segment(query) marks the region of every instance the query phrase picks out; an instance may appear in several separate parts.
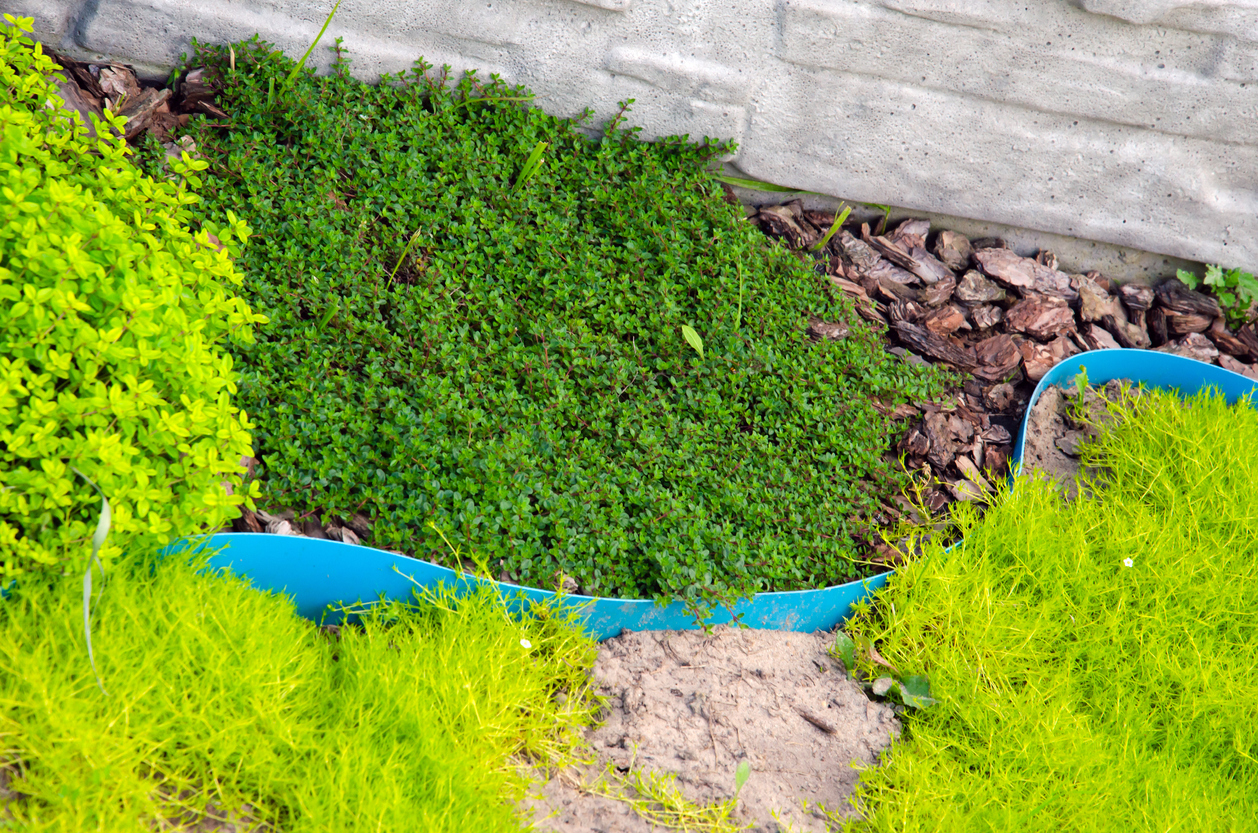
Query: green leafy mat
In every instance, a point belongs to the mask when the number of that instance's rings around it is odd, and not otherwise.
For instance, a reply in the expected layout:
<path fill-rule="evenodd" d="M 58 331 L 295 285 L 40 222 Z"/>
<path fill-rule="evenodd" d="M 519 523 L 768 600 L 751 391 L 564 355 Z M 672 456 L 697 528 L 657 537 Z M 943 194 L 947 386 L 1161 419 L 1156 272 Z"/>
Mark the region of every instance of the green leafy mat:
<path fill-rule="evenodd" d="M 898 489 L 898 478 L 884 459 L 894 428 L 874 405 L 929 395 L 935 379 L 892 358 L 827 281 L 766 241 L 723 196 L 706 167 L 729 147 L 670 139 L 647 144 L 614 124 L 603 142 L 589 141 L 573 124 L 528 108 L 526 91 L 468 77 L 454 85 L 418 73 L 373 87 L 351 79 L 342 60 L 328 78 L 302 72 L 287 86 L 293 62 L 257 42 L 198 51 L 231 118 L 197 128 L 194 136 L 210 166 L 203 194 L 210 218 L 232 211 L 250 222 L 254 235 L 239 264 L 250 304 L 271 318 L 255 345 L 237 349 L 241 401 L 257 424 L 265 501 L 302 510 L 375 514 L 372 544 L 450 563 L 448 549 L 429 523 L 515 581 L 551 588 L 569 575 L 590 595 L 687 598 L 698 605 L 758 591 L 824 587 L 855 578 L 854 538 L 883 496 Z M 809 317 L 852 323 L 846 340 L 813 342 L 805 332 Z"/>

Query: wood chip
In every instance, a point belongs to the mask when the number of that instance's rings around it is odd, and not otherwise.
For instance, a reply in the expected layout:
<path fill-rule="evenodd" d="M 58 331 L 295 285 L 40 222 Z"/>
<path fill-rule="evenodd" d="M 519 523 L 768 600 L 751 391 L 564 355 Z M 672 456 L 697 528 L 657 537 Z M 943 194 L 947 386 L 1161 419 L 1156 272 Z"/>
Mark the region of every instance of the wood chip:
<path fill-rule="evenodd" d="M 943 263 L 921 246 L 916 246 L 909 250 L 915 264 L 909 270 L 920 278 L 929 286 L 943 280 L 951 280 L 955 279 L 953 272 Z"/>
<path fill-rule="evenodd" d="M 891 282 L 906 286 L 919 283 L 918 277 L 886 260 L 880 259 L 866 274 L 871 278 L 880 282 Z"/>
<path fill-rule="evenodd" d="M 1193 313 L 1181 314 L 1166 308 L 1165 313 L 1169 336 L 1178 336 L 1203 333 L 1209 329 L 1214 319 L 1210 315 Z"/>
<path fill-rule="evenodd" d="M 1164 309 L 1160 306 L 1154 306 L 1147 311 L 1147 329 L 1153 346 L 1157 347 L 1168 343 L 1169 337 L 1166 317 Z"/>
<path fill-rule="evenodd" d="M 894 322 L 894 329 L 900 341 L 913 350 L 960 369 L 969 369 L 978 364 L 973 349 L 946 337 L 937 335 L 921 327 L 906 321 Z"/>
<path fill-rule="evenodd" d="M 862 239 L 887 260 L 906 270 L 911 270 L 916 264 L 909 251 L 898 242 L 885 237 L 869 235 Z"/>
<path fill-rule="evenodd" d="M 1258 379 L 1258 365 L 1252 365 L 1241 362 L 1226 354 L 1219 355 L 1219 363 L 1223 368 L 1243 375 L 1249 378 Z"/>
<path fill-rule="evenodd" d="M 1127 320 L 1126 312 L 1119 298 L 1111 295 L 1098 285 L 1085 276 L 1081 275 L 1076 277 L 1076 284 L 1080 302 L 1079 316 L 1083 322 L 1098 322 L 1108 317 L 1121 318 L 1122 322 Z"/>
<path fill-rule="evenodd" d="M 957 501 L 964 502 L 982 502 L 985 496 L 981 488 L 977 484 L 965 479 L 954 482 L 948 482 L 947 487 Z"/>
<path fill-rule="evenodd" d="M 370 534 L 372 527 L 372 522 L 365 516 L 361 514 L 356 514 L 344 521 L 344 525 L 351 529 L 361 537 L 365 537 Z"/>
<path fill-rule="evenodd" d="M 934 250 L 936 256 L 942 263 L 955 272 L 961 272 L 968 268 L 973 251 L 969 240 L 962 235 L 951 231 L 941 231 L 937 237 Z"/>
<path fill-rule="evenodd" d="M 1040 341 L 1045 341 L 1059 334 L 1075 331 L 1074 313 L 1064 301 L 1054 297 L 1042 295 L 1033 295 L 1024 299 L 1009 310 L 1005 317 L 1005 325 L 1010 332 L 1025 333 Z"/>
<path fill-rule="evenodd" d="M 1022 359 L 1022 354 L 1012 337 L 1006 334 L 997 334 L 979 342 L 974 346 L 977 364 L 973 371 L 975 376 L 989 382 L 1002 382 L 1013 375 Z"/>
<path fill-rule="evenodd" d="M 1006 300 L 1007 291 L 1001 286 L 985 277 L 977 271 L 971 270 L 964 274 L 957 285 L 955 296 L 958 300 L 970 303 L 989 303 Z"/>
<path fill-rule="evenodd" d="M 839 242 L 839 247 L 844 254 L 856 267 L 859 271 L 866 273 L 876 265 L 881 259 L 880 255 L 867 244 L 844 229 L 835 236 Z"/>
<path fill-rule="evenodd" d="M 992 490 L 992 486 L 981 474 L 975 463 L 969 457 L 962 455 L 958 455 L 954 462 L 958 470 L 965 478 L 978 487 L 984 493 L 990 493 Z"/>
<path fill-rule="evenodd" d="M 1000 325 L 1004 318 L 1004 310 L 997 306 L 991 305 L 977 305 L 970 310 L 970 318 L 975 328 L 981 331 L 991 329 Z"/>
<path fill-rule="evenodd" d="M 1051 351 L 1046 345 L 1027 339 L 1022 339 L 1018 344 L 1023 360 L 1023 368 L 1027 378 L 1034 382 L 1038 382 L 1056 363 Z"/>
<path fill-rule="evenodd" d="M 1147 285 L 1134 283 L 1129 283 L 1119 287 L 1118 292 L 1123 302 L 1130 311 L 1147 312 L 1151 307 L 1155 298 L 1155 294 L 1153 288 Z"/>
<path fill-rule="evenodd" d="M 1165 317 L 1168 337 L 1181 336 L 1194 333 L 1202 333 L 1209 329 L 1214 320 L 1223 314 L 1215 299 L 1203 293 L 1192 290 L 1175 277 L 1160 283 L 1154 290 L 1159 304 Z"/>
<path fill-rule="evenodd" d="M 957 452 L 955 439 L 949 427 L 948 419 L 943 413 L 935 413 L 927 416 L 923 423 L 925 436 L 928 441 L 927 451 L 925 455 L 932 465 L 941 471 L 955 458 Z"/>
<path fill-rule="evenodd" d="M 1209 364 L 1216 363 L 1220 355 L 1219 351 L 1211 341 L 1200 333 L 1192 333 L 1179 340 L 1157 348 L 1158 352 L 1164 352 L 1189 358 Z"/>
<path fill-rule="evenodd" d="M 876 279 L 876 293 L 879 298 L 888 302 L 892 302 L 900 300 L 917 302 L 919 295 L 918 290 L 899 282 L 885 278 Z"/>
<path fill-rule="evenodd" d="M 991 410 L 999 413 L 1007 411 L 1014 400 L 1015 390 L 1012 384 L 1001 383 L 993 386 L 984 391 L 983 398 L 984 404 Z"/>
<path fill-rule="evenodd" d="M 1070 278 L 1059 270 L 1050 269 L 1031 258 L 1024 258 L 1007 249 L 981 249 L 974 252 L 973 257 L 984 273 L 1009 286 L 1072 301 L 1078 299 L 1078 293 L 1070 284 Z"/>
<path fill-rule="evenodd" d="M 983 432 L 982 437 L 986 442 L 998 445 L 1011 443 L 1012 439 L 1010 432 L 1004 426 L 998 425 L 992 425 Z"/>
<path fill-rule="evenodd" d="M 799 223 L 794 213 L 788 208 L 784 206 L 761 206 L 757 218 L 762 229 L 773 236 L 786 240 L 790 248 L 795 249 L 805 248 L 815 241 L 815 235 L 809 235 Z"/>
<path fill-rule="evenodd" d="M 1098 325 L 1089 323 L 1084 325 L 1082 332 L 1085 341 L 1090 349 L 1115 349 L 1121 346 L 1108 331 Z"/>
<path fill-rule="evenodd" d="M 961 329 L 969 330 L 970 328 L 963 311 L 954 305 L 949 305 L 931 310 L 922 319 L 920 323 L 931 332 L 940 335 L 949 335 Z"/>
<path fill-rule="evenodd" d="M 300 522 L 300 526 L 301 534 L 307 537 L 326 540 L 328 536 L 323 527 L 316 519 L 306 519 Z"/>
<path fill-rule="evenodd" d="M 1248 350 L 1248 356 L 1251 360 L 1258 361 L 1258 326 L 1253 323 L 1249 323 L 1239 329 L 1236 334 L 1237 339 L 1246 346 Z"/>
<path fill-rule="evenodd" d="M 816 319 L 811 319 L 806 332 L 815 340 L 841 340 L 849 334 L 849 326 L 843 322 L 827 322 Z"/>
<path fill-rule="evenodd" d="M 1247 356 L 1249 352 L 1249 347 L 1238 335 L 1227 328 L 1224 319 L 1220 317 L 1213 321 L 1206 334 L 1214 343 L 1221 352 L 1233 356 Z"/>
<path fill-rule="evenodd" d="M 913 237 L 919 241 L 924 241 L 929 233 L 930 224 L 928 219 L 914 218 L 910 218 L 901 222 L 893 232 L 891 236 L 903 239 Z M 924 242 L 919 242 L 915 245 L 924 245 Z"/>
<path fill-rule="evenodd" d="M 1182 282 L 1174 277 L 1159 284 L 1154 290 L 1159 302 L 1166 310 L 1168 317 L 1172 315 L 1187 316 L 1206 316 L 1210 321 L 1221 315 L 1221 310 L 1216 300 L 1207 295 L 1190 289 Z"/>
<path fill-rule="evenodd" d="M 233 528 L 238 532 L 262 533 L 264 529 L 263 525 L 254 512 L 246 507 L 241 507 L 241 513 L 234 523 Z"/>
<path fill-rule="evenodd" d="M 954 276 L 949 275 L 922 290 L 920 296 L 921 302 L 929 306 L 938 306 L 948 302 L 952 297 L 957 284 Z"/>
<path fill-rule="evenodd" d="M 910 454 L 921 457 L 927 456 L 931 447 L 930 441 L 926 434 L 921 430 L 915 428 L 910 430 L 900 445 L 902 450 Z"/>

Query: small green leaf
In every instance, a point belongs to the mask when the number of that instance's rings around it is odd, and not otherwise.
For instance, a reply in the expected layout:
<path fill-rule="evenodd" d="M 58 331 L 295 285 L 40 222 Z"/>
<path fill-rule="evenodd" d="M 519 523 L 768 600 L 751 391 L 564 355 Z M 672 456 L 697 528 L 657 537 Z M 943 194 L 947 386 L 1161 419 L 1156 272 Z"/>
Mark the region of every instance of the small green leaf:
<path fill-rule="evenodd" d="M 855 659 L 856 645 L 852 638 L 840 630 L 836 635 L 834 648 L 832 652 L 843 664 L 847 673 L 852 674 L 855 668 Z"/>
<path fill-rule="evenodd" d="M 1196 289 L 1200 282 L 1200 279 L 1193 273 L 1183 269 L 1179 269 L 1177 272 L 1177 278 L 1191 289 Z"/>
<path fill-rule="evenodd" d="M 751 766 L 748 760 L 744 759 L 738 764 L 735 777 L 736 793 L 740 792 L 742 788 L 748 780 L 751 773 Z"/>
<path fill-rule="evenodd" d="M 816 243 L 810 249 L 810 251 L 817 251 L 822 250 L 847 219 L 851 212 L 851 207 L 845 205 L 841 213 L 837 215 L 833 223 L 825 235 Z"/>
<path fill-rule="evenodd" d="M 550 144 L 539 141 L 534 147 L 527 158 L 512 189 L 517 190 L 529 181 L 537 172 L 545 161 L 541 156 Z"/>
<path fill-rule="evenodd" d="M 921 675 L 910 675 L 899 680 L 897 688 L 901 699 L 904 705 L 922 710 L 939 702 L 931 696 L 928 677 Z"/>
<path fill-rule="evenodd" d="M 319 320 L 317 329 L 322 330 L 336 313 L 339 307 L 339 298 L 333 297 L 332 302 Z"/>
<path fill-rule="evenodd" d="M 681 325 L 681 331 L 683 336 L 687 342 L 699 355 L 701 359 L 704 358 L 704 352 L 702 340 L 696 331 L 691 327 L 687 325 Z"/>
<path fill-rule="evenodd" d="M 1237 278 L 1237 287 L 1241 294 L 1241 297 L 1250 300 L 1258 296 L 1258 279 L 1252 274 L 1245 272 L 1241 272 Z"/>
<path fill-rule="evenodd" d="M 801 193 L 814 193 L 803 190 L 750 179 L 720 175 L 715 175 L 716 180 L 732 186 L 765 192 L 788 193 L 792 194 Z"/>
<path fill-rule="evenodd" d="M 405 257 L 418 239 L 421 230 L 417 228 L 410 238 L 399 257 L 390 275 L 389 284 L 390 286 Z"/>
<path fill-rule="evenodd" d="M 891 210 L 890 206 L 876 203 L 862 203 L 867 207 L 875 209 L 884 213 L 877 231 L 878 235 L 884 233 L 888 222 Z"/>
<path fill-rule="evenodd" d="M 303 68 L 309 56 L 324 34 L 337 10 L 339 7 L 341 0 L 337 0 L 315 39 L 292 70 L 285 79 L 283 83 L 284 88 L 289 87 L 293 81 Z"/>

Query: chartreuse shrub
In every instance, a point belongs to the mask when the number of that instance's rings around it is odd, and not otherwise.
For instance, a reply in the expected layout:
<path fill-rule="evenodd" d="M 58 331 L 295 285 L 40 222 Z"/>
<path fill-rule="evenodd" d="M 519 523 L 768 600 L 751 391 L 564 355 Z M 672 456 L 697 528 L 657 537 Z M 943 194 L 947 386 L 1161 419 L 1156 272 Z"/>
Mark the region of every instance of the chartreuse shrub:
<path fill-rule="evenodd" d="M 1130 402 L 1117 408 L 1124 419 L 1085 454 L 1085 464 L 1107 471 L 1093 498 L 1067 503 L 1043 480 L 1023 478 L 982 517 L 963 507 L 958 518 L 965 541 L 950 550 L 928 544 L 926 556 L 897 572 L 879 600 L 851 626 L 853 634 L 875 640 L 879 652 L 903 673 L 928 674 L 938 704 L 914 715 L 879 767 L 865 770 L 859 805 L 865 817 L 848 829 L 866 831 L 1018 830 L 1177 831 L 1258 829 L 1258 466 L 1258 410 L 1202 395 L 1185 402 L 1168 393 L 1148 394 L 1134 417 Z"/>
<path fill-rule="evenodd" d="M 355 625 L 330 633 L 297 616 L 287 598 L 259 592 L 235 577 L 199 574 L 179 558 L 157 564 L 126 559 L 99 605 L 95 636 L 98 666 L 110 696 L 102 696 L 83 657 L 76 581 L 24 583 L 0 609 L 0 758 L 20 799 L 6 801 L 12 825 L 25 830 L 157 830 L 202 819 L 244 818 L 238 828 L 300 831 L 502 831 L 518 829 L 514 806 L 528 783 L 519 764 L 560 763 L 574 751 L 595 707 L 587 682 L 596 646 L 563 616 L 512 618 L 492 592 L 459 599 L 435 595 L 414 606 L 391 604 L 372 609 Z"/>
<path fill-rule="evenodd" d="M 418 68 L 374 86 L 353 80 L 342 58 L 326 78 L 305 71 L 285 87 L 293 63 L 263 43 L 198 49 L 229 119 L 199 125 L 194 138 L 210 166 L 203 194 L 212 217 L 245 217 L 256 232 L 239 264 L 250 304 L 272 320 L 254 344 L 234 347 L 241 371 L 241 400 L 256 420 L 265 501 L 306 511 L 373 514 L 373 545 L 439 558 L 447 551 L 436 530 L 488 557 L 494 571 L 533 585 L 553 586 L 565 573 L 591 594 L 709 599 L 763 590 L 815 587 L 853 578 L 853 537 L 896 479 L 885 459 L 893 428 L 875 404 L 928 395 L 932 378 L 886 354 L 874 333 L 854 319 L 847 339 L 816 344 L 806 335 L 807 319 L 852 320 L 850 304 L 821 277 L 766 241 L 722 195 L 706 166 L 730 146 L 672 138 L 648 144 L 613 124 L 600 142 L 526 104 L 525 91 L 467 76 L 456 84 Z M 682 327 L 693 328 L 703 352 L 687 343 Z"/>
<path fill-rule="evenodd" d="M 112 531 L 104 557 L 132 544 L 142 547 L 224 523 L 246 494 L 227 495 L 222 481 L 239 481 L 239 458 L 250 453 L 249 421 L 233 403 L 232 357 L 222 348 L 226 341 L 248 342 L 252 323 L 262 321 L 232 290 L 242 279 L 231 263 L 248 233 L 246 224 L 232 216 L 194 232 L 189 225 L 203 161 L 175 164 L 176 181 L 156 182 L 130 163 L 117 118 L 95 126 L 98 139 L 62 107 L 50 80 L 57 67 L 22 31 L 31 25 L 6 14 L 0 33 L 0 352 L 0 579 L 81 556 L 97 522 L 100 500 L 87 480 L 97 483 L 113 509 Z M 222 251 L 208 245 L 210 232 L 222 239 Z"/>

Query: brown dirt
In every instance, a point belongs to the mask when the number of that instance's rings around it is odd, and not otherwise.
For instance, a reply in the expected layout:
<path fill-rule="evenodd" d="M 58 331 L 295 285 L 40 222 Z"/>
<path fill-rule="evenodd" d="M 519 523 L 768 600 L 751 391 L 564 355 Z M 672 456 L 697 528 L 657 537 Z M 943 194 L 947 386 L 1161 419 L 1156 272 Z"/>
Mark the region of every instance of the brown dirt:
<path fill-rule="evenodd" d="M 1128 380 L 1112 380 L 1101 388 L 1091 387 L 1085 390 L 1083 406 L 1087 418 L 1081 421 L 1074 417 L 1079 395 L 1073 386 L 1062 387 L 1055 385 L 1045 388 L 1029 413 L 1024 443 L 1023 474 L 1041 473 L 1056 481 L 1070 499 L 1078 494 L 1081 471 L 1080 449 L 1096 434 L 1099 427 L 1113 421 L 1114 417 L 1105 404 L 1138 395 L 1139 389 Z"/>
<path fill-rule="evenodd" d="M 603 724 L 586 734 L 598 760 L 593 766 L 555 776 L 522 807 L 533 816 L 538 830 L 556 833 L 643 833 L 664 829 L 647 823 L 626 803 L 590 794 L 588 786 L 609 763 L 623 772 L 632 765 L 635 770 L 675 774 L 677 785 L 688 799 L 703 804 L 725 801 L 734 795 L 736 768 L 745 758 L 753 771 L 738 797 L 737 819 L 759 832 L 827 830 L 823 813 L 810 809 L 818 805 L 843 816 L 853 812 L 848 800 L 859 777 L 850 762 L 873 763 L 901 729 L 891 706 L 871 701 L 826 652 L 833 635 L 741 629 L 722 625 L 706 635 L 700 631 L 628 633 L 604 642 L 593 672 L 608 699 Z"/>

